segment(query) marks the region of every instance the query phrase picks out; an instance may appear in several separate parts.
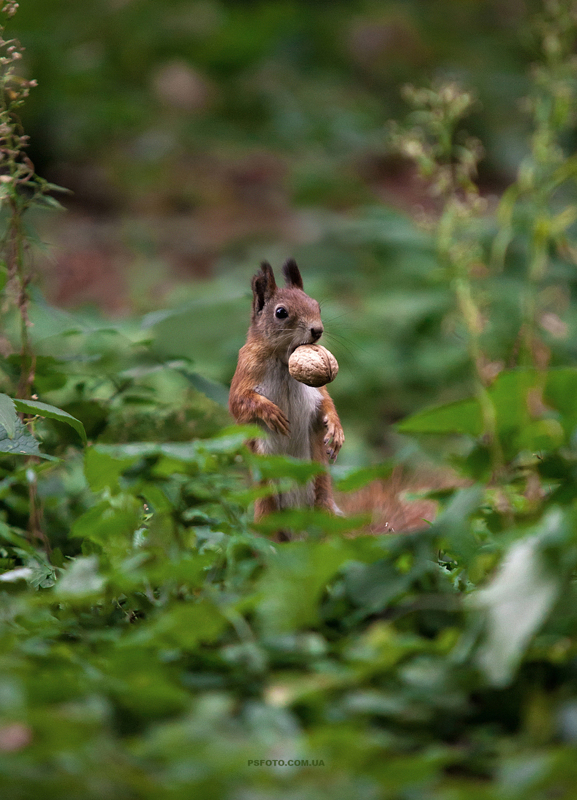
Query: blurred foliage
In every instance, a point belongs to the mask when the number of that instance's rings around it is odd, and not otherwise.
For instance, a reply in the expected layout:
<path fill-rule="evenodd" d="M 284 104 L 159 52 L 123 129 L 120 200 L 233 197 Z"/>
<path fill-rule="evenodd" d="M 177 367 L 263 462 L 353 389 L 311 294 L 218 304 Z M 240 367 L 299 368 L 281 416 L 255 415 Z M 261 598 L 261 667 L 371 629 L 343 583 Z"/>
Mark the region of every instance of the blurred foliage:
<path fill-rule="evenodd" d="M 129 282 L 130 306 L 158 309 L 158 289 L 171 265 L 177 264 L 178 276 L 211 276 L 211 283 L 179 285 L 163 302 L 177 311 L 151 322 L 159 349 L 167 358 L 192 358 L 199 372 L 227 385 L 247 326 L 249 277 L 263 256 L 275 263 L 292 254 L 300 264 L 308 291 L 323 301 L 327 338 L 342 367 L 334 394 L 349 433 L 344 459 L 355 464 L 387 454 L 397 445 L 386 425 L 440 396 L 451 401 L 465 392 L 467 363 L 444 274 L 439 269 L 432 238 L 416 228 L 406 215 L 382 207 L 382 198 L 405 208 L 422 201 L 423 187 L 412 185 L 405 163 L 392 154 L 382 131 L 388 119 L 405 114 L 399 86 L 409 80 L 420 84 L 432 76 L 459 78 L 475 89 L 480 101 L 470 120 L 471 131 L 483 140 L 482 184 L 492 193 L 509 181 L 526 149 L 527 120 L 517 105 L 528 87 L 527 66 L 537 52 L 526 22 L 537 2 L 517 3 L 414 0 L 410 2 L 248 2 L 159 0 L 87 0 L 77 7 L 53 1 L 48 15 L 42 0 L 26 0 L 11 25 L 25 46 L 24 72 L 40 81 L 20 113 L 31 142 L 30 154 L 39 173 L 74 190 L 69 207 L 122 218 L 116 236 L 127 253 L 119 286 L 104 272 L 105 295 L 122 294 L 122 281 Z M 54 299 L 54 285 L 90 283 L 101 262 L 84 244 L 77 220 L 70 222 L 39 222 L 42 238 L 54 242 L 52 230 L 64 225 L 43 288 Z M 494 360 L 507 357 L 518 328 L 517 274 L 512 267 L 506 275 L 490 277 L 503 308 L 495 313 Z M 62 247 L 79 250 L 73 266 L 61 254 Z M 552 307 L 566 302 L 564 293 L 551 299 Z"/>
<path fill-rule="evenodd" d="M 247 326 L 249 277 L 263 256 L 275 263 L 292 254 L 301 265 L 307 290 L 323 302 L 328 343 L 343 367 L 334 391 L 349 434 L 343 458 L 354 464 L 388 453 L 397 445 L 386 425 L 436 398 L 454 399 L 466 392 L 467 360 L 445 275 L 439 268 L 433 240 L 402 213 L 382 208 L 382 198 L 405 208 L 422 201 L 423 187 L 413 185 L 405 163 L 392 154 L 383 132 L 387 119 L 405 114 L 400 85 L 450 76 L 472 86 L 479 98 L 468 126 L 485 144 L 480 184 L 493 193 L 509 182 L 527 148 L 528 122 L 518 103 L 528 89 L 527 66 L 538 53 L 527 20 L 538 3 L 460 2 L 453 0 L 394 2 L 184 2 L 88 0 L 76 9 L 64 2 L 52 4 L 49 16 L 41 0 L 26 0 L 13 24 L 26 47 L 25 66 L 40 81 L 21 113 L 32 142 L 32 157 L 42 174 L 75 190 L 73 205 L 127 218 L 119 235 L 126 249 L 133 303 L 142 303 L 141 286 L 152 283 L 146 308 L 158 309 L 158 273 L 181 261 L 190 275 L 210 274 L 211 283 L 180 285 L 164 301 L 176 310 L 150 321 L 159 348 L 166 357 L 193 359 L 199 371 L 227 385 Z M 490 360 L 509 359 L 520 324 L 516 297 L 523 279 L 522 251 L 506 273 L 487 276 L 487 290 L 501 305 L 494 313 Z M 557 287 L 548 301 L 554 313 L 573 289 L 573 271 L 559 263 Z M 68 262 L 49 272 L 46 288 L 67 278 Z M 89 283 L 92 264 L 83 249 L 77 259 L 87 264 L 78 280 Z M 482 220 L 476 235 L 488 243 L 492 224 Z M 566 357 L 571 337 L 555 346 Z M 79 235 L 73 224 L 63 233 L 73 240 Z"/>
<path fill-rule="evenodd" d="M 432 73 L 466 79 L 479 93 L 485 109 L 475 122 L 489 152 L 487 172 L 512 174 L 524 146 L 522 116 L 512 112 L 526 83 L 526 65 L 536 52 L 528 38 L 515 36 L 538 3 L 443 0 L 315 2 L 300 0 L 196 0 L 187 3 L 182 0 L 89 0 L 74 8 L 65 0 L 53 2 L 48 16 L 42 0 L 26 0 L 19 13 L 15 29 L 26 48 L 29 73 L 41 77 L 40 87 L 26 108 L 25 119 L 40 165 L 97 163 L 113 188 L 131 202 L 151 188 L 172 195 L 173 202 L 195 204 L 195 188 L 186 169 L 195 158 L 261 147 L 286 154 L 294 200 L 306 203 L 350 203 L 362 190 L 353 166 L 358 157 L 383 154 L 377 133 L 381 124 L 401 111 L 398 87 L 408 80 L 421 82 Z"/>
<path fill-rule="evenodd" d="M 250 503 L 265 490 L 248 477 L 274 479 L 288 486 L 309 480 L 311 464 L 250 454 L 244 443 L 256 429 L 229 427 L 225 389 L 248 317 L 247 267 L 257 253 L 253 243 L 223 254 L 214 281 L 191 288 L 167 307 L 113 322 L 94 311 L 67 312 L 48 303 L 23 271 L 3 287 L 0 386 L 0 795 L 5 799 L 122 800 L 143 798 L 433 800 L 572 800 L 577 778 L 576 446 L 574 157 L 570 153 L 576 92 L 573 6 L 550 0 L 537 25 L 544 50 L 529 102 L 535 135 L 527 142 L 516 180 L 500 202 L 483 203 L 474 182 L 475 148 L 454 123 L 470 100 L 452 81 L 412 95 L 417 107 L 404 141 L 421 143 L 437 193 L 420 226 L 375 202 L 338 210 L 316 178 L 300 185 L 319 189 L 306 220 L 318 232 L 298 248 L 310 293 L 322 299 L 327 326 L 348 339 L 331 343 L 343 366 L 333 393 L 351 424 L 349 467 L 335 471 L 341 489 L 355 490 L 391 469 L 390 464 L 353 468 L 366 459 L 366 445 L 384 449 L 383 422 L 420 407 L 394 433 L 423 437 L 406 449 L 447 455 L 463 480 L 438 494 L 441 511 L 425 530 L 409 534 L 363 536 L 363 522 L 300 509 L 253 526 Z M 256 79 L 273 48 L 283 54 L 282 86 L 294 82 L 312 105 L 303 118 L 315 124 L 330 82 L 363 105 L 422 57 L 424 70 L 434 45 L 481 72 L 489 57 L 523 63 L 506 32 L 518 13 L 492 3 L 330 4 L 270 3 L 104 3 L 79 6 L 54 2 L 47 36 L 45 7 L 29 0 L 18 19 L 35 73 L 68 75 L 69 83 L 38 147 L 72 162 L 90 137 L 99 163 L 124 164 L 128 120 L 137 138 L 155 118 L 156 124 L 220 148 L 219 133 L 236 118 L 240 136 L 271 136 L 278 119 L 255 100 L 263 89 Z M 198 118 L 154 105 L 146 91 L 156 62 L 188 57 L 190 40 L 211 88 L 211 111 Z M 392 77 L 388 61 L 359 59 L 352 74 L 341 49 L 345 19 L 353 27 L 388 14 L 395 18 L 398 74 Z M 296 109 L 285 97 L 276 110 L 287 114 L 286 141 L 277 126 L 278 145 L 302 157 Z M 339 156 L 336 106 L 324 131 L 332 175 Z M 48 90 L 28 107 L 32 127 L 57 107 Z M 8 222 L 22 219 L 19 188 L 5 180 Z M 293 528 L 302 538 L 274 546 L 265 535 L 272 524 Z M 491 125 L 496 105 L 470 119 L 474 134 Z M 468 20 L 479 33 L 478 49 L 455 33 Z M 382 142 L 375 119 L 364 130 Z M 19 226 L 16 242 L 30 243 Z"/>

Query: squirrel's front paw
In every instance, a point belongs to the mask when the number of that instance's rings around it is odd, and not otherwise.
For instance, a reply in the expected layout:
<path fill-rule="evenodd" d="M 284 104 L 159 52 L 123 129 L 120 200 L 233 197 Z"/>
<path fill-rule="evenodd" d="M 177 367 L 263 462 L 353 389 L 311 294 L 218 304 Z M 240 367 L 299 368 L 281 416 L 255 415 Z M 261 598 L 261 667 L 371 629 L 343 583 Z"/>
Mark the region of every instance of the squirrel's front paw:
<path fill-rule="evenodd" d="M 285 436 L 290 436 L 290 426 L 287 418 L 280 408 L 271 403 L 271 407 L 267 409 L 266 416 L 263 417 L 265 424 L 274 432 L 279 433 Z"/>
<path fill-rule="evenodd" d="M 325 416 L 323 421 L 327 431 L 324 438 L 324 443 L 327 449 L 327 454 L 331 460 L 335 461 L 345 439 L 344 432 L 339 422 L 331 419 L 329 417 Z"/>

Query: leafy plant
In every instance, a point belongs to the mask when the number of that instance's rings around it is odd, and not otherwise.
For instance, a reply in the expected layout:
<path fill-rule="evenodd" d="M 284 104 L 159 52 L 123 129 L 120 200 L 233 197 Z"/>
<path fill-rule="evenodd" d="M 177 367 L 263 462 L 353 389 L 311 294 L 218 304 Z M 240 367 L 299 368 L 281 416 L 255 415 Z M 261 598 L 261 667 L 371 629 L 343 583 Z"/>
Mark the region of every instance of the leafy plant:
<path fill-rule="evenodd" d="M 459 385 L 465 361 L 472 396 L 422 410 L 400 424 L 403 433 L 461 437 L 452 463 L 472 481 L 443 493 L 441 513 L 423 532 L 382 536 L 359 536 L 358 522 L 300 510 L 283 521 L 307 533 L 301 540 L 274 546 L 251 522 L 250 503 L 261 490 L 252 486 L 247 472 L 288 484 L 309 479 L 311 465 L 250 454 L 244 443 L 256 430 L 228 427 L 222 392 L 185 353 L 169 352 L 189 310 L 166 310 L 140 320 L 104 321 L 90 312 L 73 315 L 52 308 L 32 293 L 8 309 L 3 332 L 13 351 L 2 364 L 0 450 L 42 440 L 43 462 L 2 451 L 0 463 L 0 786 L 2 798 L 190 798 L 389 798 L 570 800 L 575 787 L 575 572 L 577 565 L 575 502 L 575 371 L 540 330 L 543 274 L 519 277 L 525 252 L 536 254 L 534 208 L 542 215 L 558 200 L 544 166 L 543 181 L 509 191 L 494 226 L 473 182 L 478 147 L 460 138 L 458 120 L 472 99 L 452 86 L 413 94 L 419 130 L 396 140 L 418 156 L 436 190 L 437 212 L 422 237 L 379 210 L 337 234 L 350 242 L 379 241 L 409 261 L 421 252 L 420 271 L 438 257 L 437 293 L 416 297 L 412 312 L 448 316 L 459 340 Z M 510 319 L 502 337 L 503 285 L 511 274 L 536 300 Z M 549 3 L 545 42 L 570 47 L 569 19 L 562 4 Z M 551 233 L 544 238 L 552 275 L 570 248 L 571 227 Z M 341 490 L 358 488 L 391 468 L 389 464 L 342 471 Z M 558 85 L 550 73 L 540 83 L 542 109 L 554 108 Z M 522 366 L 505 370 L 496 357 L 511 356 L 520 333 Z M 22 351 L 22 306 L 33 325 Z M 23 373 L 29 390 L 11 398 Z M 546 122 L 551 148 L 558 115 Z M 335 284 L 346 279 L 347 265 L 333 273 Z M 367 266 L 366 285 L 369 294 L 375 277 Z"/>

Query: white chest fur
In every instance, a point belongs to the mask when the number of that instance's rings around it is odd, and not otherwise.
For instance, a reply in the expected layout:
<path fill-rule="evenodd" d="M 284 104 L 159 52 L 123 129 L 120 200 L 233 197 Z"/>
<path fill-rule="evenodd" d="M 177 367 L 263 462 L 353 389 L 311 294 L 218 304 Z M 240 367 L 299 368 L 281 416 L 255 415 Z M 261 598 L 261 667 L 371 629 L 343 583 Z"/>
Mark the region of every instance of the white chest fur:
<path fill-rule="evenodd" d="M 277 405 L 287 417 L 290 425 L 290 436 L 270 432 L 259 448 L 263 453 L 288 455 L 297 458 L 311 460 L 311 433 L 313 425 L 317 419 L 322 396 L 318 389 L 298 382 L 290 376 L 287 366 L 279 361 L 273 361 L 264 378 L 255 390 Z"/>

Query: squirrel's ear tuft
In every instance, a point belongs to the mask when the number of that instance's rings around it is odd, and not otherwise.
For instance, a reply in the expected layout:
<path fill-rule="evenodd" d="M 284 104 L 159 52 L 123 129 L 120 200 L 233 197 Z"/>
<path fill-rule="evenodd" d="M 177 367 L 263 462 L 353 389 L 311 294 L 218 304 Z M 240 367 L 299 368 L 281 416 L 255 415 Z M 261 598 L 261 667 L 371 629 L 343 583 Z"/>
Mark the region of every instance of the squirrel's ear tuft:
<path fill-rule="evenodd" d="M 303 281 L 298 267 L 295 260 L 291 258 L 286 261 L 282 268 L 282 271 L 285 278 L 286 284 L 289 287 L 297 288 L 303 290 Z"/>
<path fill-rule="evenodd" d="M 272 268 L 268 262 L 262 262 L 260 271 L 252 278 L 253 302 L 253 310 L 255 314 L 260 313 L 268 299 L 273 295 L 276 290 L 276 284 Z"/>

